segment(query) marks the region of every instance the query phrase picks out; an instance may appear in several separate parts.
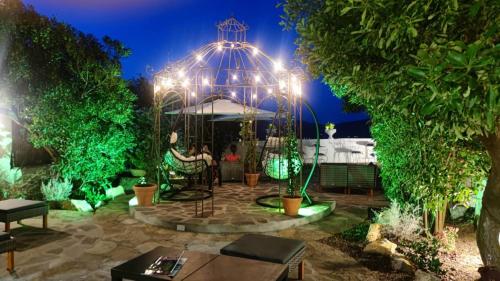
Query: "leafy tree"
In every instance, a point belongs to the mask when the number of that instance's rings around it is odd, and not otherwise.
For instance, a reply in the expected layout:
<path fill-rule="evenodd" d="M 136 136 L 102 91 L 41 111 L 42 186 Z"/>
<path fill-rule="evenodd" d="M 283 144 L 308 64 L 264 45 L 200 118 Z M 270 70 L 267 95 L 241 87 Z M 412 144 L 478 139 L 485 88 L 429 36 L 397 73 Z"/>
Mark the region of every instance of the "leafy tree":
<path fill-rule="evenodd" d="M 132 118 L 134 96 L 130 93 L 124 80 L 120 77 L 121 71 L 120 58 L 130 53 L 120 42 L 106 37 L 101 41 L 92 36 L 78 31 L 70 26 L 40 15 L 31 7 L 27 7 L 18 1 L 12 0 L 6 2 L 6 6 L 0 11 L 0 32 L 9 44 L 1 74 L 2 81 L 7 81 L 16 94 L 13 98 L 12 105 L 19 118 L 21 125 L 28 129 L 32 143 L 37 147 L 45 147 L 53 157 L 55 168 L 65 177 L 77 181 L 87 200 L 94 206 L 102 197 L 103 191 L 109 184 L 108 179 L 124 168 L 125 152 L 134 145 L 134 138 L 129 128 Z"/>
<path fill-rule="evenodd" d="M 386 117 L 396 115 L 406 120 L 410 118 L 418 121 L 420 128 L 435 137 L 435 141 L 445 140 L 445 145 L 454 145 L 459 141 L 480 142 L 487 151 L 492 163 L 491 170 L 483 199 L 483 205 L 477 238 L 484 265 L 500 266 L 500 247 L 497 239 L 500 229 L 500 96 L 498 92 L 499 66 L 498 24 L 500 20 L 500 3 L 495 0 L 469 0 L 465 1 L 451 0 L 400 1 L 394 0 L 315 0 L 311 1 L 289 0 L 282 4 L 285 12 L 284 24 L 289 27 L 294 26 L 299 34 L 298 50 L 313 73 L 324 75 L 325 81 L 331 85 L 341 85 L 347 88 L 346 94 L 353 101 L 365 105 L 370 113 L 382 112 Z"/>

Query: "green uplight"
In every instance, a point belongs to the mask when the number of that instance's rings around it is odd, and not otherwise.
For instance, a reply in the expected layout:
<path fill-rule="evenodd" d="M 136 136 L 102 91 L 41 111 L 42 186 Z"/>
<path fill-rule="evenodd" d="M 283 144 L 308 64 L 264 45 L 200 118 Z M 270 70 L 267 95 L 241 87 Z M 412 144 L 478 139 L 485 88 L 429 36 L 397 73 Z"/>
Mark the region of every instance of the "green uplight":
<path fill-rule="evenodd" d="M 332 207 L 328 204 L 324 203 L 318 203 L 305 207 L 301 207 L 298 212 L 299 216 L 303 217 L 307 217 L 322 213 L 326 211 Z M 275 213 L 281 213 L 283 212 L 283 208 L 279 209 L 280 208 L 267 208 L 268 211 Z"/>

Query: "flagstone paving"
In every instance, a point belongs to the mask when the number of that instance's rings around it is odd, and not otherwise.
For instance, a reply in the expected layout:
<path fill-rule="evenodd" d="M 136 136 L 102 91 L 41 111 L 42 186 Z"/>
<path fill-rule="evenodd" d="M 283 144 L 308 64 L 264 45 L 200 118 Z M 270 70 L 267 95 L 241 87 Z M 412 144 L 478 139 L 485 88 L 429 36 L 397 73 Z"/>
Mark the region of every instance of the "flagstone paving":
<path fill-rule="evenodd" d="M 311 190 L 309 194 L 314 202 L 314 206 L 304 207 L 296 218 L 282 215 L 284 209 L 266 208 L 256 204 L 256 199 L 262 196 L 273 194 L 278 194 L 278 186 L 274 184 L 261 184 L 253 188 L 235 183 L 229 183 L 215 189 L 214 204 L 212 216 L 212 197 L 203 201 L 204 216 L 202 218 L 202 202 L 170 201 L 164 201 L 152 207 L 131 207 L 130 212 L 133 217 L 143 222 L 176 230 L 177 226 L 181 226 L 187 231 L 210 233 L 225 233 L 262 232 L 276 231 L 309 223 L 320 220 L 331 213 L 335 207 L 335 202 L 329 197 Z"/>
<path fill-rule="evenodd" d="M 242 234 L 211 234 L 187 232 L 179 232 L 143 223 L 130 217 L 127 203 L 131 196 L 122 196 L 97 211 L 95 215 L 72 211 L 52 210 L 49 215 L 49 230 L 42 230 L 39 218 L 23 220 L 24 227 L 13 223 L 12 235 L 18 239 L 18 249 L 15 253 L 16 265 L 16 272 L 11 275 L 5 270 L 0 270 L 0 280 L 110 280 L 110 268 L 160 245 L 175 248 L 186 248 L 193 250 L 214 253 L 218 253 L 219 249 L 240 237 Z M 339 250 L 318 241 L 366 219 L 366 206 L 381 206 L 387 204 L 380 195 L 370 198 L 365 195 L 356 195 L 330 194 L 329 197 L 338 203 L 334 213 L 320 221 L 267 234 L 306 240 L 307 244 L 305 261 L 306 269 L 306 280 L 380 280 L 379 272 L 372 271 L 358 263 L 352 258 Z M 0 268 L 6 268 L 4 257 L 0 261 Z"/>

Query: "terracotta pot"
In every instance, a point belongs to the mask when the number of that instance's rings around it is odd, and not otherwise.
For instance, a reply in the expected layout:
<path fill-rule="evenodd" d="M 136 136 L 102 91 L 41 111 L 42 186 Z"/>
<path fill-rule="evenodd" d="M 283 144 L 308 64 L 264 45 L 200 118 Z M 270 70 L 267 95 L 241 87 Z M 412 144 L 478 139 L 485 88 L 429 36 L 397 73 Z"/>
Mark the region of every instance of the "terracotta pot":
<path fill-rule="evenodd" d="M 138 206 L 145 207 L 151 206 L 153 205 L 152 201 L 157 188 L 157 184 L 137 184 L 133 186 L 133 189 L 138 202 Z"/>
<path fill-rule="evenodd" d="M 258 183 L 258 181 L 260 174 L 258 173 L 252 174 L 254 173 L 245 173 L 246 183 L 247 185 L 251 187 L 255 187 Z"/>
<path fill-rule="evenodd" d="M 141 169 L 129 169 L 129 170 L 133 177 L 142 177 L 146 176 L 146 171 Z"/>
<path fill-rule="evenodd" d="M 292 197 L 290 196 L 285 196 L 281 198 L 283 199 L 282 200 L 285 214 L 292 217 L 296 217 L 298 215 L 298 211 L 300 208 L 303 198 L 299 196 Z"/>

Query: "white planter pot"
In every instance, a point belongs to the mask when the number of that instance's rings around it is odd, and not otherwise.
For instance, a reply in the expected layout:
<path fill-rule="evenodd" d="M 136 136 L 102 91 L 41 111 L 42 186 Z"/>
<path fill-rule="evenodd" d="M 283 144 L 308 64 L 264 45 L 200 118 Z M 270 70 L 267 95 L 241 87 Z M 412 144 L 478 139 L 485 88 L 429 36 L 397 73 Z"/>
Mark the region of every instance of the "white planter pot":
<path fill-rule="evenodd" d="M 325 129 L 325 133 L 330 137 L 327 139 L 333 139 L 333 135 L 336 133 L 336 129 L 329 129 L 331 130 Z"/>

